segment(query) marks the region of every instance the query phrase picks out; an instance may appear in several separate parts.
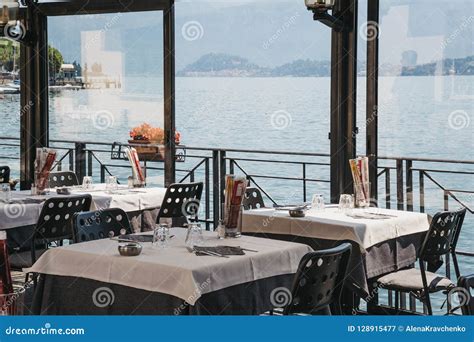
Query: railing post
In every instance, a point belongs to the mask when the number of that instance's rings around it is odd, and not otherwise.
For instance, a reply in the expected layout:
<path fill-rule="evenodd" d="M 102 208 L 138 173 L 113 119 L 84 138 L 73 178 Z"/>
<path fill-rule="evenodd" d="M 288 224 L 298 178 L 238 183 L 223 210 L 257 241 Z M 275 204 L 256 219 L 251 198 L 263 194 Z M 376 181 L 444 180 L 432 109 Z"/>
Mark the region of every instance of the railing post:
<path fill-rule="evenodd" d="M 390 172 L 390 168 L 386 168 L 385 171 L 385 176 L 386 174 L 385 181 L 385 188 L 386 204 L 386 208 L 389 209 L 391 208 L 391 189 Z"/>
<path fill-rule="evenodd" d="M 92 151 L 88 151 L 87 153 L 88 157 L 87 167 L 88 171 L 87 170 L 88 176 L 92 176 L 93 172 L 93 153 Z M 80 182 L 83 180 L 79 180 Z"/>
<path fill-rule="evenodd" d="M 424 192 L 424 173 L 423 171 L 419 171 L 419 182 L 420 200 L 420 212 L 424 213 L 425 209 Z"/>
<path fill-rule="evenodd" d="M 404 210 L 404 204 L 403 177 L 403 160 L 401 159 L 397 159 L 396 162 L 396 166 L 397 186 L 397 209 L 400 210 Z"/>
<path fill-rule="evenodd" d="M 210 219 L 210 191 L 209 186 L 210 188 L 209 173 L 209 160 L 207 157 L 205 160 L 205 210 L 206 226 L 206 230 L 210 230 L 209 217 Z"/>
<path fill-rule="evenodd" d="M 406 160 L 406 195 L 407 207 L 407 211 L 413 211 L 413 174 L 412 167 L 413 163 L 412 160 Z"/>
<path fill-rule="evenodd" d="M 302 164 L 303 168 L 303 202 L 306 202 L 307 198 L 307 191 L 306 174 L 306 163 L 304 163 Z"/>
<path fill-rule="evenodd" d="M 221 206 L 220 205 L 220 195 L 219 176 L 220 178 L 219 169 L 219 150 L 212 150 L 212 161 L 213 193 L 213 220 L 214 228 L 215 230 L 219 222 Z"/>
<path fill-rule="evenodd" d="M 74 150 L 72 149 L 70 149 L 68 153 L 69 157 L 69 171 L 73 171 L 74 169 L 74 152 L 73 154 Z"/>
<path fill-rule="evenodd" d="M 105 166 L 103 165 L 101 165 L 100 170 L 100 175 L 101 183 L 105 183 Z"/>
<path fill-rule="evenodd" d="M 226 169 L 226 151 L 222 150 L 220 150 L 219 155 L 220 179 L 220 189 L 219 193 L 220 203 L 224 203 L 224 194 L 226 182 L 225 183 Z"/>
<path fill-rule="evenodd" d="M 82 180 L 83 178 L 86 174 L 86 146 L 85 144 L 80 142 L 76 142 L 75 145 L 75 171 L 76 175 L 79 180 Z"/>

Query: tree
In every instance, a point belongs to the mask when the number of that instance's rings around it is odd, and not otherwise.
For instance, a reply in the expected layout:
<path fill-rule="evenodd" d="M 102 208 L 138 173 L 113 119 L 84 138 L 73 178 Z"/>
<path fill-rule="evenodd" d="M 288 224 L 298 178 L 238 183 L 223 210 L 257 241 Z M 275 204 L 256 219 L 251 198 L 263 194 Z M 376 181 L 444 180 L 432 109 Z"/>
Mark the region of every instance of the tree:
<path fill-rule="evenodd" d="M 59 50 L 49 45 L 48 50 L 48 58 L 49 70 L 49 74 L 54 77 L 60 70 L 61 66 L 64 62 L 63 56 L 62 55 Z"/>
<path fill-rule="evenodd" d="M 7 71 L 13 71 L 14 66 L 14 62 L 15 54 L 18 53 L 19 49 L 18 43 L 13 42 L 9 40 L 4 40 L 0 41 L 0 66 L 1 66 Z"/>

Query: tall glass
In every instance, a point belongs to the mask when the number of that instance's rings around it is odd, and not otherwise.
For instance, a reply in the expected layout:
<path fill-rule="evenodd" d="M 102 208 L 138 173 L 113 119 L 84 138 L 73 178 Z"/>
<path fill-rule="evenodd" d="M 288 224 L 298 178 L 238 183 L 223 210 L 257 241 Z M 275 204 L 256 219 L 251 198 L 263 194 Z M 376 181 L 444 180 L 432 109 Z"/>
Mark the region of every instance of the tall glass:
<path fill-rule="evenodd" d="M 339 205 L 338 207 L 341 212 L 345 214 L 350 212 L 354 207 L 354 199 L 352 195 L 350 194 L 341 194 L 340 196 Z"/>
<path fill-rule="evenodd" d="M 315 194 L 312 198 L 312 208 L 318 210 L 324 210 L 325 208 L 324 198 L 323 195 L 319 194 Z"/>
<path fill-rule="evenodd" d="M 204 241 L 203 234 L 201 226 L 201 224 L 197 223 L 188 223 L 187 234 L 186 233 L 185 243 L 186 247 L 190 248 L 194 248 L 194 246 L 198 246 L 202 245 Z"/>
<path fill-rule="evenodd" d="M 85 176 L 83 177 L 82 188 L 84 190 L 91 190 L 93 185 L 93 180 L 91 176 Z"/>
<path fill-rule="evenodd" d="M 108 192 L 112 192 L 117 190 L 118 188 L 118 181 L 117 176 L 108 176 L 106 180 L 106 191 Z"/>
<path fill-rule="evenodd" d="M 1 185 L 1 199 L 2 201 L 7 203 L 11 202 L 11 190 L 9 182 Z"/>
<path fill-rule="evenodd" d="M 163 248 L 167 247 L 169 242 L 170 232 L 169 225 L 167 224 L 159 224 L 155 227 L 153 235 L 153 240 L 152 242 L 153 246 L 157 246 Z"/>

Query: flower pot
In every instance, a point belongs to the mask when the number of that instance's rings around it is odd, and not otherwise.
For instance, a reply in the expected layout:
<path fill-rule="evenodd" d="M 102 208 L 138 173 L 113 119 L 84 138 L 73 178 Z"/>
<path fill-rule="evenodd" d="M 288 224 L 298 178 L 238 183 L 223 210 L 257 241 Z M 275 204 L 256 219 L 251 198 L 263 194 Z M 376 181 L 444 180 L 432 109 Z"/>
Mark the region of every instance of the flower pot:
<path fill-rule="evenodd" d="M 164 145 L 153 144 L 149 141 L 143 140 L 129 140 L 128 143 L 136 149 L 139 159 L 143 161 L 164 161 L 165 155 L 165 149 Z"/>

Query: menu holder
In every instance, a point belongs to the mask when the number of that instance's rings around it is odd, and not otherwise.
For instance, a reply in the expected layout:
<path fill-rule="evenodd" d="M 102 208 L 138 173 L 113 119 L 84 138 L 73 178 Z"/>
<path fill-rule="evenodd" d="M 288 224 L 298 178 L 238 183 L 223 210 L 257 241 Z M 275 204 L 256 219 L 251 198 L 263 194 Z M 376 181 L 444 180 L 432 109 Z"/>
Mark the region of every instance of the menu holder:
<path fill-rule="evenodd" d="M 46 190 L 49 186 L 49 175 L 54 163 L 56 159 L 57 152 L 55 150 L 47 148 L 37 148 L 35 163 L 35 175 L 34 183 L 36 191 L 36 194 L 45 194 Z"/>
<path fill-rule="evenodd" d="M 354 183 L 355 199 L 356 197 L 355 205 L 358 207 L 370 207 L 370 193 L 369 170 L 368 164 L 369 160 L 367 156 L 363 156 L 355 159 L 349 160 L 350 167 Z"/>
<path fill-rule="evenodd" d="M 237 177 L 233 175 L 226 175 L 225 198 L 223 212 L 225 232 L 226 237 L 239 237 L 241 233 L 242 210 L 243 212 L 242 202 L 244 198 L 247 186 L 247 181 L 245 177 Z"/>
<path fill-rule="evenodd" d="M 144 187 L 146 182 L 143 170 L 142 170 L 139 159 L 138 154 L 135 148 L 131 147 L 125 149 L 125 152 L 130 163 L 132 168 L 133 182 L 133 186 L 136 187 Z"/>

